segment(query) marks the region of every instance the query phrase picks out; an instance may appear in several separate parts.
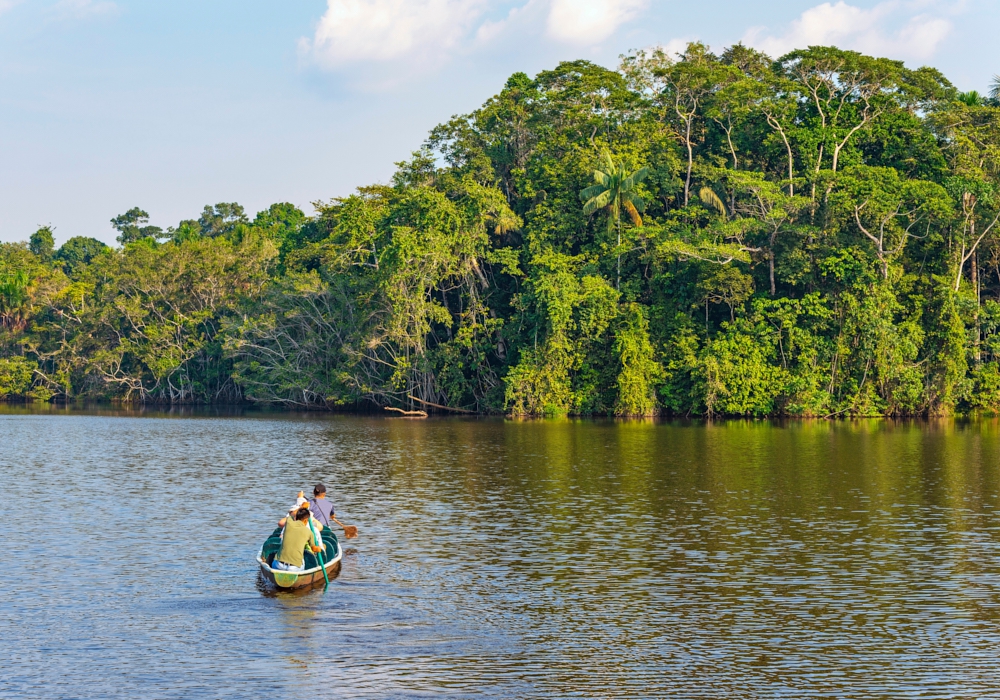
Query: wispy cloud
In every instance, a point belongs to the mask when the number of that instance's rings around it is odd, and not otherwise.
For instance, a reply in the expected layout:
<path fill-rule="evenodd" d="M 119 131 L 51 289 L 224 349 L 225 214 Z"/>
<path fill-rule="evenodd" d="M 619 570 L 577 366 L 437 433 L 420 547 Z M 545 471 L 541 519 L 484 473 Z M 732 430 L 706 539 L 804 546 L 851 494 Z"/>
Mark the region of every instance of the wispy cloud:
<path fill-rule="evenodd" d="M 119 10 L 118 4 L 110 0 L 59 0 L 52 8 L 53 13 L 57 16 L 64 19 L 80 19 L 98 15 L 105 15 L 115 13 Z"/>
<path fill-rule="evenodd" d="M 805 11 L 780 34 L 771 34 L 766 27 L 753 27 L 743 36 L 743 42 L 776 57 L 796 48 L 804 48 L 810 45 L 835 45 L 868 53 L 902 59 L 924 60 L 933 56 L 939 46 L 952 30 L 952 23 L 946 16 L 950 8 L 941 3 L 925 0 L 910 1 L 888 0 L 866 10 L 840 0 L 836 3 L 826 2 Z"/>
<path fill-rule="evenodd" d="M 409 71 L 435 65 L 456 54 L 471 52 L 504 38 L 534 36 L 562 43 L 593 45 L 603 42 L 647 7 L 650 0 L 450 0 L 327 0 L 327 8 L 312 37 L 300 40 L 300 50 L 309 61 L 329 70 L 339 70 L 360 64 L 405 64 Z"/>
<path fill-rule="evenodd" d="M 511 8 L 504 18 L 496 20 L 485 20 L 479 26 L 475 36 L 476 44 L 481 45 L 486 45 L 511 32 L 516 31 L 523 33 L 532 26 L 536 27 L 545 22 L 545 17 L 550 10 L 549 5 L 549 0 L 529 0 L 525 3 Z"/>
<path fill-rule="evenodd" d="M 0 15 L 5 13 L 20 3 L 23 0 L 0 0 Z"/>
<path fill-rule="evenodd" d="M 612 35 L 623 24 L 635 18 L 648 4 L 647 0 L 552 0 L 547 26 L 547 32 L 550 37 L 562 42 L 587 45 L 600 43 Z"/>
<path fill-rule="evenodd" d="M 417 54 L 423 59 L 438 57 L 462 42 L 487 8 L 487 0 L 328 0 L 327 11 L 319 21 L 313 40 L 303 42 L 304 49 L 323 67 L 336 68 L 362 61 L 386 62 Z"/>

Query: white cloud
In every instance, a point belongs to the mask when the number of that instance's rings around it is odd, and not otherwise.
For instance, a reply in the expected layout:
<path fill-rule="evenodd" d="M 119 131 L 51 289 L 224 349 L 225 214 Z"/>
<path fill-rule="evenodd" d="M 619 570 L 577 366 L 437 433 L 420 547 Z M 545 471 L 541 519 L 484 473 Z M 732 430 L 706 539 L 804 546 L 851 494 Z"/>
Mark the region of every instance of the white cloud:
<path fill-rule="evenodd" d="M 8 11 L 21 2 L 21 0 L 0 0 L 0 14 L 3 14 Z"/>
<path fill-rule="evenodd" d="M 419 60 L 435 59 L 461 43 L 487 8 L 487 0 L 328 0 L 327 11 L 320 20 L 312 41 L 304 40 L 302 46 L 319 64 L 332 68 L 362 61 L 384 62 L 409 56 Z"/>
<path fill-rule="evenodd" d="M 541 13 L 545 10 L 545 0 L 528 0 L 525 4 L 516 6 L 509 10 L 507 16 L 496 21 L 488 20 L 483 22 L 476 32 L 476 43 L 481 45 L 490 44 L 508 32 L 527 29 L 526 22 L 537 22 Z"/>
<path fill-rule="evenodd" d="M 327 0 L 327 7 L 312 37 L 299 40 L 300 54 L 305 61 L 327 69 L 342 71 L 348 67 L 353 77 L 369 88 L 401 80 L 439 65 L 451 57 L 531 41 L 537 44 L 543 33 L 547 40 L 588 46 L 602 42 L 649 5 L 649 0 Z"/>
<path fill-rule="evenodd" d="M 59 0 L 52 8 L 53 12 L 58 16 L 64 18 L 74 18 L 79 19 L 91 16 L 108 14 L 117 12 L 119 8 L 116 3 L 110 0 Z"/>
<path fill-rule="evenodd" d="M 548 36 L 562 42 L 577 44 L 596 44 L 610 37 L 621 25 L 635 17 L 647 4 L 647 0 L 552 0 L 547 27 Z"/>
<path fill-rule="evenodd" d="M 776 57 L 795 49 L 815 45 L 834 45 L 871 54 L 896 58 L 923 60 L 931 57 L 952 29 L 952 23 L 939 12 L 925 12 L 920 10 L 934 10 L 939 3 L 922 0 L 907 2 L 900 0 L 888 0 L 866 10 L 840 0 L 836 3 L 826 2 L 803 12 L 801 16 L 792 22 L 784 34 L 772 35 L 763 27 L 752 28 L 743 36 L 743 42 Z"/>

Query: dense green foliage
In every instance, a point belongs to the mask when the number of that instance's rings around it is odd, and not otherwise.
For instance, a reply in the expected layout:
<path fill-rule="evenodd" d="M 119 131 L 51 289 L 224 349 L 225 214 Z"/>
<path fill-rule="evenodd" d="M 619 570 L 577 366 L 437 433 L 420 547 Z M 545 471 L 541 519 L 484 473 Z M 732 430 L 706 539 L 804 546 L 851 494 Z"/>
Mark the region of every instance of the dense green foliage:
<path fill-rule="evenodd" d="M 912 415 L 1000 409 L 1000 94 L 958 93 L 939 72 L 824 46 L 793 52 L 776 61 L 738 44 L 718 56 L 694 43 L 676 59 L 655 51 L 629 54 L 616 71 L 578 60 L 530 78 L 518 73 L 480 109 L 440 125 L 388 185 L 365 187 L 349 196 L 318 203 L 311 218 L 290 204 L 275 204 L 251 220 L 237 203 L 220 203 L 166 231 L 150 225 L 139 207 L 113 219 L 121 249 L 77 236 L 54 251 L 49 228 L 0 249 L 0 395 L 182 402 L 247 400 L 313 407 L 432 404 L 471 411 L 525 414 Z"/>

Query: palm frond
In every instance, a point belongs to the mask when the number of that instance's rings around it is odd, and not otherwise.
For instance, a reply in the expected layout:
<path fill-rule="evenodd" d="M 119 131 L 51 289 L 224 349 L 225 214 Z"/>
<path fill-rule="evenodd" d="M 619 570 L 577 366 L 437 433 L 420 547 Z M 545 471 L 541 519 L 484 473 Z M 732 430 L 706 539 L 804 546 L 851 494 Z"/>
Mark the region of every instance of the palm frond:
<path fill-rule="evenodd" d="M 624 179 L 622 183 L 622 191 L 630 191 L 639 183 L 649 175 L 649 169 L 645 167 L 641 168 Z"/>
<path fill-rule="evenodd" d="M 640 215 L 631 199 L 626 199 L 624 202 L 624 207 L 635 226 L 642 227 L 643 223 Z"/>
<path fill-rule="evenodd" d="M 1000 75 L 993 75 L 993 81 L 990 87 L 989 97 L 994 100 L 1000 100 Z"/>
<path fill-rule="evenodd" d="M 982 95 L 974 90 L 957 93 L 956 100 L 970 107 L 978 107 L 984 105 L 985 101 Z"/>
<path fill-rule="evenodd" d="M 642 197 L 635 193 L 631 193 L 627 196 L 627 200 L 635 207 L 638 212 L 643 213 L 645 209 L 646 203 Z"/>
<path fill-rule="evenodd" d="M 606 167 L 606 172 L 612 172 L 617 169 L 613 158 L 610 151 L 605 150 L 602 154 L 602 159 Z"/>
<path fill-rule="evenodd" d="M 584 204 L 583 213 L 588 216 L 598 210 L 607 207 L 611 202 L 611 192 L 606 190 L 591 198 Z"/>
<path fill-rule="evenodd" d="M 702 187 L 699 193 L 699 197 L 704 204 L 709 207 L 716 210 L 724 218 L 728 218 L 726 207 L 720 197 L 709 187 Z"/>
<path fill-rule="evenodd" d="M 511 210 L 507 207 L 505 207 L 491 217 L 495 232 L 502 235 L 515 230 L 521 227 L 522 222 L 518 216 Z"/>
<path fill-rule="evenodd" d="M 609 150 L 603 150 L 600 156 L 603 170 L 594 170 L 593 177 L 596 184 L 586 188 L 580 192 L 581 200 L 585 202 L 583 212 L 588 216 L 600 209 L 609 208 L 610 214 L 608 222 L 609 228 L 613 227 L 619 219 L 623 207 L 635 226 L 643 226 L 641 214 L 645 209 L 645 202 L 634 190 L 637 184 L 650 175 L 650 168 L 643 167 L 630 174 L 624 166 L 616 162 Z"/>

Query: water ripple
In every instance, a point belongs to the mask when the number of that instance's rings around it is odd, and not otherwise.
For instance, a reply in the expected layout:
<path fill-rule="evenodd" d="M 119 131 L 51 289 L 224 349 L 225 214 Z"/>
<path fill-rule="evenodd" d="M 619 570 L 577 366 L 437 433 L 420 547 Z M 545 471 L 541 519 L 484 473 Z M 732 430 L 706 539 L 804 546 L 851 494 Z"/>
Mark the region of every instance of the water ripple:
<path fill-rule="evenodd" d="M 702 425 L 596 422 L 423 421 L 273 414 L 191 415 L 22 411 L 0 408 L 0 531 L 8 548 L 0 604 L 0 698 L 242 698 L 306 692 L 350 697 L 855 698 L 1000 697 L 994 664 L 1000 647 L 1000 429 L 996 423 L 721 424 Z M 252 555 L 296 491 L 326 481 L 343 520 L 362 526 L 329 589 L 287 593 L 270 590 L 257 574 Z"/>

